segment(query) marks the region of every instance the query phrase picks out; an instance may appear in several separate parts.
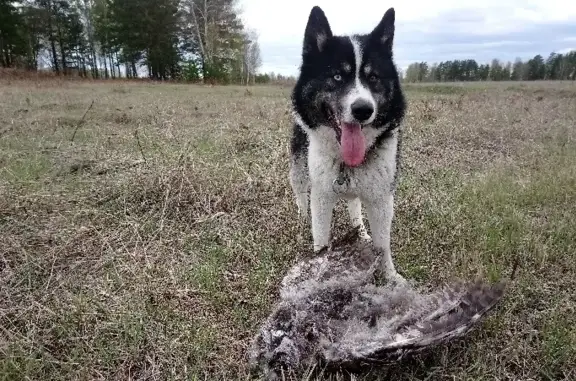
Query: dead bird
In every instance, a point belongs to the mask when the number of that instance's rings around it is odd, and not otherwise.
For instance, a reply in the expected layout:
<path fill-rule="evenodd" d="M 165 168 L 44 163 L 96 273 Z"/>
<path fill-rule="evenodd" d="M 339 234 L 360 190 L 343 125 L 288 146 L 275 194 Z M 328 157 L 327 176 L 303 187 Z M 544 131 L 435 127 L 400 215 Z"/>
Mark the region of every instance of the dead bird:
<path fill-rule="evenodd" d="M 466 334 L 496 305 L 503 295 L 505 283 L 489 284 L 481 281 L 469 282 L 457 282 L 438 289 L 429 291 L 406 282 L 393 283 L 377 286 L 374 281 L 375 273 L 379 268 L 380 256 L 371 243 L 357 238 L 359 234 L 355 231 L 327 248 L 301 260 L 292 267 L 285 276 L 280 287 L 280 299 L 253 339 L 248 355 L 253 370 L 262 372 L 268 380 L 281 379 L 286 373 L 297 374 L 313 368 L 357 369 L 366 364 L 390 363 Z"/>

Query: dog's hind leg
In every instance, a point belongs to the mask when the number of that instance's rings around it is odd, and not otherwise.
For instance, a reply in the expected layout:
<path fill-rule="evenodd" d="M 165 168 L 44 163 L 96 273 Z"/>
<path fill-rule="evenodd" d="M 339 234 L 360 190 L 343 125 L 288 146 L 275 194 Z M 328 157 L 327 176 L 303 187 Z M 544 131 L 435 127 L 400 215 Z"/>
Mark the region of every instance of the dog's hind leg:
<path fill-rule="evenodd" d="M 369 240 L 372 238 L 368 234 L 365 226 L 363 221 L 361 200 L 359 198 L 355 198 L 347 201 L 347 207 L 348 211 L 351 221 L 353 228 L 359 228 L 360 237 L 365 240 Z"/>
<path fill-rule="evenodd" d="M 307 159 L 305 155 L 301 155 L 292 158 L 289 173 L 290 184 L 294 193 L 296 204 L 297 204 L 299 217 L 303 220 L 308 220 L 308 203 L 309 199 L 308 192 L 310 187 L 309 174 L 308 174 L 306 161 Z"/>

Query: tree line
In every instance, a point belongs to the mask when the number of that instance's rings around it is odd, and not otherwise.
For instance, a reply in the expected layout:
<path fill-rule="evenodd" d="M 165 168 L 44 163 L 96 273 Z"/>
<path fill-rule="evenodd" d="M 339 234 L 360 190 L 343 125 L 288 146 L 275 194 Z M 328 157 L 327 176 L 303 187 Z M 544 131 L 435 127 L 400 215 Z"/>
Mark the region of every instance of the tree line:
<path fill-rule="evenodd" d="M 31 70 L 50 70 L 59 75 L 75 75 L 94 78 L 135 78 L 144 76 L 153 79 L 198 81 L 226 83 L 254 83 L 257 79 L 257 71 L 262 62 L 257 34 L 242 23 L 235 0 L 22 0 L 18 1 L 0 0 L 0 67 Z"/>
<path fill-rule="evenodd" d="M 461 81 L 509 81 L 558 80 L 576 80 L 576 50 L 565 54 L 551 53 L 546 60 L 542 55 L 538 55 L 525 62 L 518 58 L 514 63 L 493 59 L 491 63 L 480 64 L 474 59 L 447 61 L 430 65 L 426 62 L 419 62 L 410 64 L 404 74 L 403 79 L 407 82 L 438 82 Z"/>

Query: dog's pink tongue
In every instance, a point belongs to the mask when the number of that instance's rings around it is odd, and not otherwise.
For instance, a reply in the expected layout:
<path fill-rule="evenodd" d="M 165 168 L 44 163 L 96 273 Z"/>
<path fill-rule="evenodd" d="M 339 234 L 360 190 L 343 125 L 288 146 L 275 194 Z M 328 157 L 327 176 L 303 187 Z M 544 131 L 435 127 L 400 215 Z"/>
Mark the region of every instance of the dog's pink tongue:
<path fill-rule="evenodd" d="M 352 167 L 360 165 L 364 160 L 366 145 L 365 138 L 360 125 L 356 123 L 342 123 L 341 128 L 342 132 L 341 137 L 341 153 L 345 164 Z"/>

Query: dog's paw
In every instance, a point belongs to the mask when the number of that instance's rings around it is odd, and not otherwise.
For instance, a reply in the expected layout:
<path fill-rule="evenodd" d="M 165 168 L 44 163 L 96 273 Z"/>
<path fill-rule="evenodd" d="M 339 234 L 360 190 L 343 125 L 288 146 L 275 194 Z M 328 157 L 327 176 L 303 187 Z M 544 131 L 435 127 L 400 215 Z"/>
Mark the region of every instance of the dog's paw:
<path fill-rule="evenodd" d="M 399 287 L 410 286 L 409 280 L 407 280 L 394 269 L 389 269 L 380 267 L 375 270 L 374 276 L 378 284 L 383 285 L 387 284 L 393 287 Z"/>
<path fill-rule="evenodd" d="M 360 230 L 359 236 L 360 238 L 361 239 L 368 242 L 371 242 L 372 240 L 371 236 L 368 234 L 366 230 Z"/>
<path fill-rule="evenodd" d="M 397 287 L 400 286 L 409 286 L 409 282 L 404 277 L 394 270 L 392 271 L 388 271 L 385 273 L 385 277 L 387 281 L 388 282 L 392 285 Z"/>

